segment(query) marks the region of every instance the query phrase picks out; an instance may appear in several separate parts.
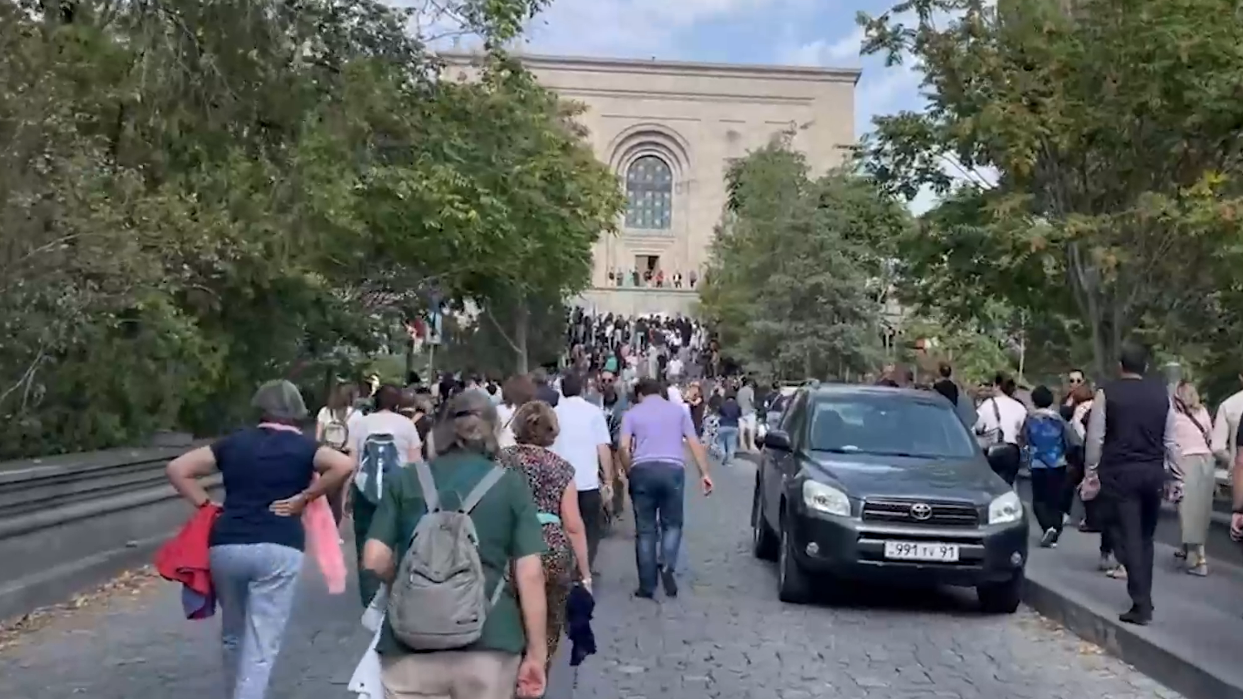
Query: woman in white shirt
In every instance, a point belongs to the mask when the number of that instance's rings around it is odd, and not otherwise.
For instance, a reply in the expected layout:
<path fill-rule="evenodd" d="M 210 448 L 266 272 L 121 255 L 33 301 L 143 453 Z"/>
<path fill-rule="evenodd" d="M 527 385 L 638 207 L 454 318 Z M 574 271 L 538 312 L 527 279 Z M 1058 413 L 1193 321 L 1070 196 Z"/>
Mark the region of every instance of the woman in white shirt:
<path fill-rule="evenodd" d="M 1018 444 L 1019 435 L 1028 415 L 1028 409 L 1013 396 L 1017 389 L 1017 385 L 1013 378 L 998 373 L 992 388 L 992 395 L 978 407 L 975 432 L 993 470 L 1011 486 L 1015 483 L 1021 463 L 1021 456 Z"/>
<path fill-rule="evenodd" d="M 517 444 L 513 428 L 511 423 L 518 408 L 535 399 L 536 387 L 530 376 L 525 374 L 512 376 L 505 382 L 501 391 L 502 395 L 502 402 L 497 407 L 498 418 L 497 423 L 498 432 L 497 436 L 499 447 L 503 449 Z"/>

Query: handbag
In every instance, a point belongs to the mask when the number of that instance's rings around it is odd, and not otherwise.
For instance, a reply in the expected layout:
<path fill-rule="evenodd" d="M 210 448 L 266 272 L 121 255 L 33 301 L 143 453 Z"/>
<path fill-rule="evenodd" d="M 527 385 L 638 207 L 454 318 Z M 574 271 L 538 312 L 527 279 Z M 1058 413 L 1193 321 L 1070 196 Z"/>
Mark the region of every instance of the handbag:
<path fill-rule="evenodd" d="M 996 420 L 997 426 L 979 433 L 977 438 L 980 445 L 986 455 L 991 456 L 996 449 L 1006 446 L 1004 439 L 1004 433 L 1001 426 L 1001 418 L 999 408 L 995 397 L 989 399 L 992 405 L 994 415 Z"/>

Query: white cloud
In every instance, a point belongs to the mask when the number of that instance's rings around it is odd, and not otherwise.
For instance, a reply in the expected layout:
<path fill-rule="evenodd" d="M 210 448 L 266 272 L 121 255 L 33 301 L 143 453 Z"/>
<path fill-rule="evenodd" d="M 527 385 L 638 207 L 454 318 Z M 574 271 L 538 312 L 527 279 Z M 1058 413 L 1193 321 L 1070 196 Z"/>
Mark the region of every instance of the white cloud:
<path fill-rule="evenodd" d="M 691 29 L 702 22 L 724 19 L 761 10 L 778 12 L 783 8 L 801 6 L 807 0 L 555 0 L 547 11 L 538 15 L 529 30 L 530 44 L 533 50 L 550 53 L 602 55 L 632 57 L 648 54 L 666 58 L 679 53 L 675 38 L 678 33 Z"/>
<path fill-rule="evenodd" d="M 865 37 L 863 28 L 856 26 L 851 33 L 834 41 L 819 39 L 794 47 L 788 47 L 779 54 L 779 62 L 790 65 L 813 66 L 832 66 L 836 67 L 857 66 L 860 62 L 860 48 Z"/>

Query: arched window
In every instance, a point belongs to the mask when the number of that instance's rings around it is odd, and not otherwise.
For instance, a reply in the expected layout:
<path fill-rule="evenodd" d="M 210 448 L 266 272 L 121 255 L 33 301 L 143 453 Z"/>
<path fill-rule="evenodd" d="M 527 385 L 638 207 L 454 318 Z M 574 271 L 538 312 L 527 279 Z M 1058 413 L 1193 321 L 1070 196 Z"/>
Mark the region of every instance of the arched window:
<path fill-rule="evenodd" d="M 640 157 L 631 163 L 627 171 L 626 178 L 627 206 L 625 220 L 626 227 L 634 229 L 667 230 L 671 228 L 671 221 L 673 197 L 673 178 L 671 169 L 667 163 L 657 156 L 648 155 Z"/>

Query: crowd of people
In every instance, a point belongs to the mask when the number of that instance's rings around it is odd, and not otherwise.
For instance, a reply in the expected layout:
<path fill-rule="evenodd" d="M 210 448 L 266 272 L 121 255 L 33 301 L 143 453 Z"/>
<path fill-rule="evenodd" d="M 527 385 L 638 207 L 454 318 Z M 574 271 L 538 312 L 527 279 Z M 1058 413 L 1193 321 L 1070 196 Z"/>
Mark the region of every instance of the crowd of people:
<path fill-rule="evenodd" d="M 594 315 L 578 310 L 570 317 L 564 366 L 509 377 L 503 383 L 472 375 L 445 375 L 432 386 L 380 384 L 378 379 L 337 388 L 316 416 L 314 434 L 301 433 L 308 412 L 297 387 L 283 380 L 263 385 L 254 397 L 257 425 L 175 459 L 167 468 L 173 487 L 199 510 L 214 509 L 206 541 L 213 594 L 221 609 L 226 679 L 233 699 L 263 699 L 291 610 L 304 555 L 314 548 L 300 518 L 311 503 L 324 499 L 338 528 L 350 519 L 361 604 L 375 622 L 373 696 L 490 699 L 541 696 L 560 640 L 568 634 L 577 660 L 594 650 L 588 629 L 597 552 L 612 520 L 628 509 L 635 520 L 636 597 L 677 596 L 688 460 L 702 493 L 712 494 L 712 467 L 730 463 L 739 450 L 758 450 L 766 413 L 783 409 L 778 385 L 760 385 L 750 376 L 720 376 L 720 349 L 701 325 L 683 317 Z M 994 472 L 1013 485 L 1024 465 L 1030 470 L 1034 513 L 1046 547 L 1055 547 L 1078 499 L 1085 506 L 1080 530 L 1100 533 L 1101 568 L 1108 576 L 1126 580 L 1134 605 L 1120 618 L 1141 625 L 1152 619 L 1153 537 L 1162 497 L 1179 503 L 1183 540 L 1180 556 L 1191 575 L 1208 575 L 1205 547 L 1218 461 L 1232 463 L 1243 406 L 1243 391 L 1224 402 L 1212 424 L 1192 384 L 1144 380 L 1149 360 L 1142 348 L 1128 344 L 1122 352 L 1119 379 L 1092 390 L 1082 371 L 1070 372 L 1060 398 L 1046 385 L 1021 395 L 1015 380 L 999 374 L 993 384 L 969 390 L 957 382 L 947 362 L 926 389 L 943 394 L 976 435 Z M 197 479 L 221 472 L 226 500 L 217 506 Z M 914 373 L 887 367 L 877 384 L 913 387 Z M 1243 536 L 1243 515 L 1235 515 L 1233 531 Z"/>
<path fill-rule="evenodd" d="M 626 288 L 666 288 L 695 290 L 700 280 L 700 274 L 695 270 L 691 270 L 684 275 L 679 269 L 667 274 L 662 268 L 636 269 L 624 269 L 619 267 L 608 270 L 608 280 L 611 285 Z"/>
<path fill-rule="evenodd" d="M 210 525 L 201 531 L 214 603 L 220 605 L 226 680 L 232 699 L 263 699 L 283 637 L 304 557 L 319 560 L 324 552 L 303 519 L 312 503 L 325 504 L 336 527 L 352 530 L 361 612 L 374 623 L 374 639 L 351 687 L 377 698 L 441 696 L 475 699 L 543 696 L 549 665 L 567 633 L 577 658 L 593 651 L 581 620 L 590 617 L 595 557 L 611 520 L 628 509 L 634 518 L 638 597 L 677 596 L 687 461 L 703 494 L 712 492 L 710 450 L 731 458 L 740 432 L 754 441 L 754 386 L 710 378 L 720 353 L 701 325 L 683 317 L 590 315 L 579 311 L 571 318 L 566 361 L 558 371 L 539 369 L 498 382 L 466 372 L 426 385 L 412 375 L 406 387 L 369 380 L 336 387 L 315 417 L 314 433 L 301 431 L 310 416 L 297 386 L 282 380 L 263 385 L 254 397 L 257 425 L 177 458 L 168 467 L 170 482 L 200 513 L 211 509 Z M 198 479 L 217 472 L 223 475 L 225 502 L 215 504 Z M 342 537 L 332 537 L 337 556 L 350 549 Z M 710 423 L 717 448 L 700 441 Z"/>
<path fill-rule="evenodd" d="M 1011 376 L 999 373 L 991 383 L 970 389 L 956 383 L 949 363 L 941 364 L 937 380 L 924 388 L 939 392 L 955 405 L 964 422 L 973 429 L 992 469 L 1012 486 L 1025 466 L 1030 475 L 1032 512 L 1041 532 L 1040 546 L 1054 548 L 1074 512 L 1082 511 L 1078 529 L 1099 535 L 1100 571 L 1111 578 L 1125 581 L 1133 605 L 1119 616 L 1124 623 L 1150 624 L 1153 614 L 1152 585 L 1155 533 L 1163 500 L 1178 507 L 1182 544 L 1175 554 L 1187 574 L 1203 577 L 1210 573 L 1205 548 L 1218 486 L 1218 467 L 1235 468 L 1243 403 L 1243 390 L 1223 402 L 1213 420 L 1193 383 L 1183 380 L 1172 385 L 1149 375 L 1150 356 L 1143 346 L 1126 342 L 1119 355 L 1118 378 L 1093 388 L 1082 370 L 1069 371 L 1059 395 L 1043 384 L 1024 391 Z M 900 387 L 915 386 L 914 373 L 887 367 L 877 384 Z M 1243 503 L 1236 494 L 1231 530 L 1235 539 L 1243 537 Z"/>

